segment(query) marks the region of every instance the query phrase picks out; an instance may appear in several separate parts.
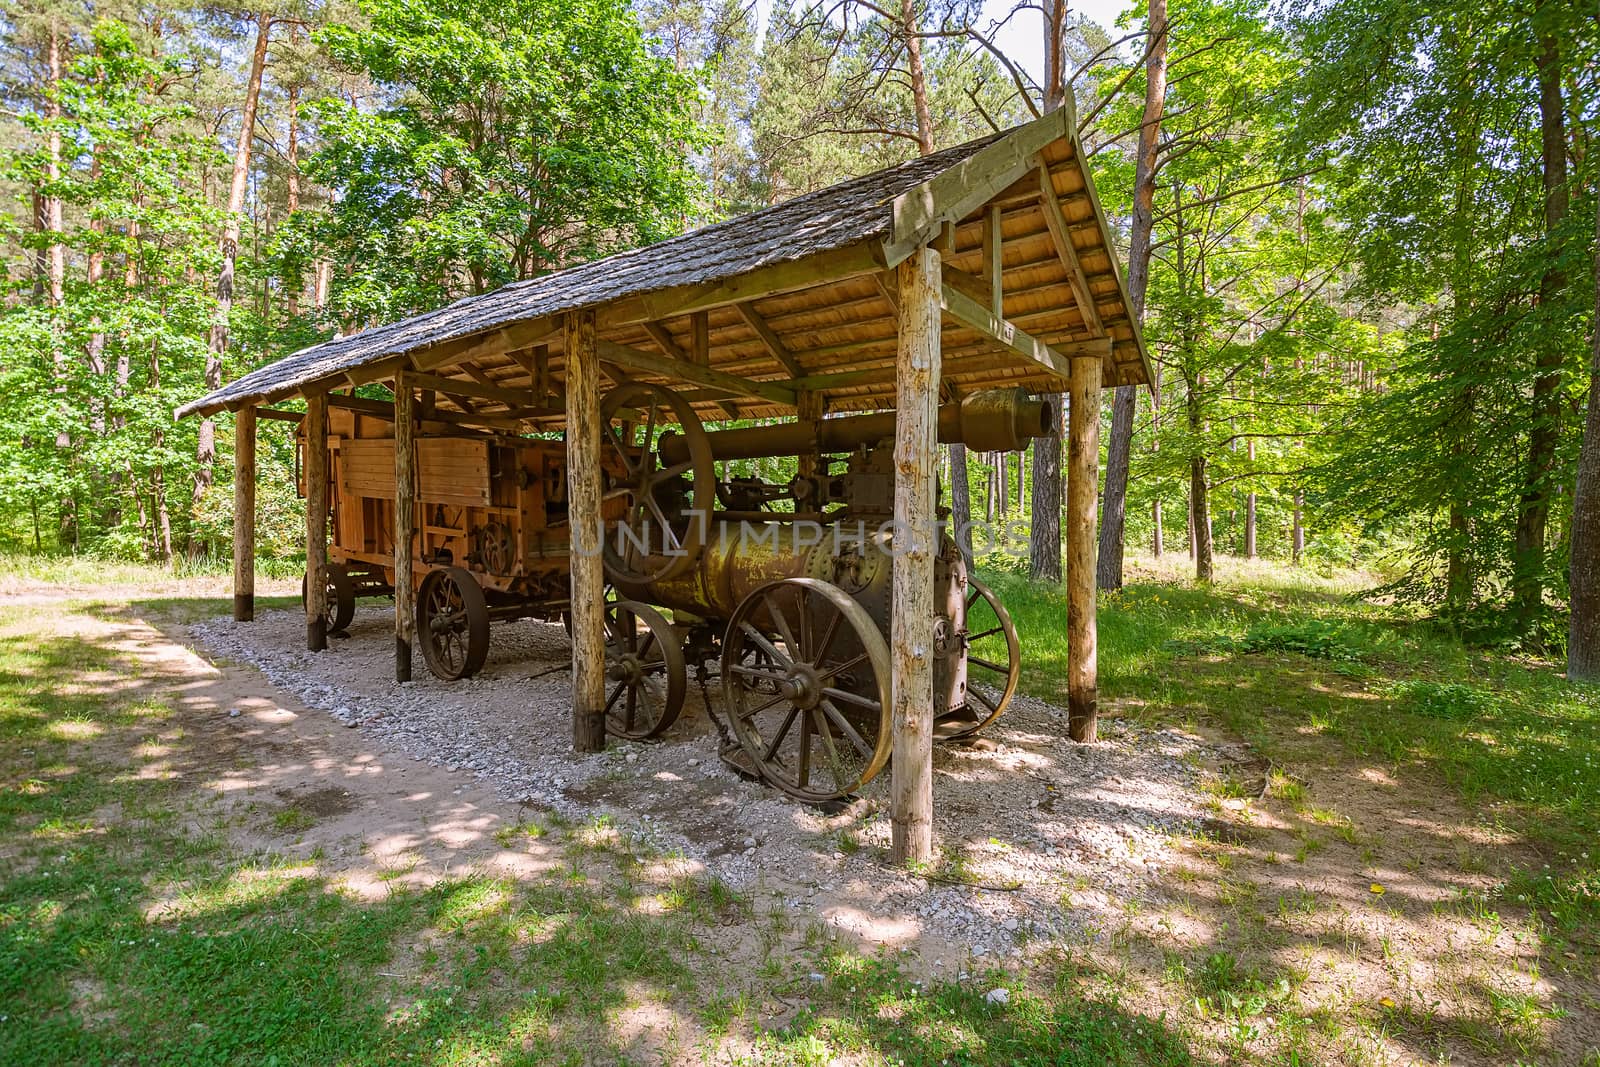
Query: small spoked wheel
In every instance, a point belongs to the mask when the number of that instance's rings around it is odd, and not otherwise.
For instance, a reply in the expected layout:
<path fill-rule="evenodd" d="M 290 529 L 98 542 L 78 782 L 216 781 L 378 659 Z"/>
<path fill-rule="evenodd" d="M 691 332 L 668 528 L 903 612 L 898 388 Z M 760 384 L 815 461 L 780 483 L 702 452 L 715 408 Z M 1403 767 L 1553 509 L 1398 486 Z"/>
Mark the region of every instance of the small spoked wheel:
<path fill-rule="evenodd" d="M 424 658 L 433 674 L 443 680 L 452 681 L 469 677 L 481 669 L 486 659 L 489 645 L 489 613 L 483 590 L 469 572 L 459 567 L 445 567 L 429 571 L 422 581 L 418 594 L 417 627 Z"/>
<path fill-rule="evenodd" d="M 729 620 L 723 644 L 722 683 L 726 712 L 742 749 L 767 782 L 803 802 L 822 803 L 846 797 L 875 777 L 890 757 L 890 674 L 888 646 L 869 615 L 854 599 L 833 584 L 811 578 L 791 578 L 768 583 L 749 593 Z"/>
<path fill-rule="evenodd" d="M 686 672 L 681 646 L 671 625 L 655 609 L 629 600 L 607 604 L 605 621 L 606 643 L 606 729 L 611 735 L 635 740 L 657 737 L 673 725 L 681 712 L 686 688 Z"/>
<path fill-rule="evenodd" d="M 710 446 L 702 422 L 686 398 L 662 387 L 630 382 L 608 392 L 601 405 L 602 451 L 605 459 L 602 507 L 608 518 L 603 531 L 602 555 L 607 577 L 620 582 L 639 584 L 675 577 L 692 566 L 706 537 L 715 498 L 715 472 Z M 657 451 L 659 430 L 676 422 L 686 441 L 688 459 L 662 467 Z"/>
<path fill-rule="evenodd" d="M 331 635 L 344 632 L 353 620 L 356 600 L 354 585 L 346 569 L 340 564 L 328 563 L 327 568 L 327 592 L 325 610 L 326 634 Z M 304 608 L 307 598 L 307 581 L 303 575 L 301 586 L 301 603 Z"/>
<path fill-rule="evenodd" d="M 1003 713 L 1016 691 L 1020 674 L 1020 642 L 1011 617 L 992 590 L 976 579 L 969 576 L 965 609 L 964 634 L 967 696 L 965 706 L 942 718 L 935 730 L 939 739 L 947 741 L 971 737 L 990 725 Z"/>

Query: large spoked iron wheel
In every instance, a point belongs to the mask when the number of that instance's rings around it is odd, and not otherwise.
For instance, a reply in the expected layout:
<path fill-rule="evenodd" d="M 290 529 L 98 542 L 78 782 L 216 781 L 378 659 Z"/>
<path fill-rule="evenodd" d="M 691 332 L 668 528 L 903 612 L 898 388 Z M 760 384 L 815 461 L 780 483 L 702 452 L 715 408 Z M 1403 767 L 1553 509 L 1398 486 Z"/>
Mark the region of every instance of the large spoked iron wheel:
<path fill-rule="evenodd" d="M 605 621 L 606 641 L 606 730 L 613 736 L 637 740 L 658 737 L 673 725 L 681 712 L 686 688 L 686 671 L 681 646 L 671 625 L 654 609 L 633 601 L 619 601 L 607 605 Z"/>
<path fill-rule="evenodd" d="M 482 668 L 488 653 L 490 623 L 487 603 L 482 589 L 467 570 L 457 567 L 432 569 L 424 578 L 418 593 L 417 618 L 418 634 L 425 661 L 433 674 L 442 680 L 453 681 L 472 676 Z"/>
<path fill-rule="evenodd" d="M 326 634 L 331 635 L 345 632 L 354 618 L 356 597 L 353 583 L 343 565 L 329 563 L 327 567 L 327 591 L 325 611 Z M 304 608 L 307 598 L 307 579 L 303 575 L 301 586 L 301 603 Z"/>
<path fill-rule="evenodd" d="M 789 578 L 762 585 L 747 596 L 730 618 L 723 643 L 722 682 L 726 712 L 742 750 L 767 782 L 805 803 L 825 803 L 853 794 L 881 770 L 890 757 L 890 663 L 887 645 L 870 616 L 853 598 L 831 583 L 809 578 Z"/>
<path fill-rule="evenodd" d="M 1020 671 L 1020 642 L 1011 617 L 992 590 L 969 575 L 965 612 L 965 630 L 967 699 L 964 708 L 945 718 L 935 727 L 940 740 L 951 741 L 974 736 L 1000 717 L 1016 692 Z"/>
<path fill-rule="evenodd" d="M 701 420 L 685 398 L 669 390 L 639 382 L 614 388 L 601 404 L 602 452 L 622 467 L 624 475 L 605 474 L 603 509 L 611 515 L 621 503 L 622 516 L 606 521 L 602 553 L 606 574 L 614 581 L 639 584 L 675 577 L 693 565 L 705 540 L 715 499 L 715 472 L 710 446 Z M 687 444 L 688 460 L 661 467 L 656 449 L 659 430 L 676 422 Z M 683 490 L 681 478 L 690 477 L 687 495 Z"/>

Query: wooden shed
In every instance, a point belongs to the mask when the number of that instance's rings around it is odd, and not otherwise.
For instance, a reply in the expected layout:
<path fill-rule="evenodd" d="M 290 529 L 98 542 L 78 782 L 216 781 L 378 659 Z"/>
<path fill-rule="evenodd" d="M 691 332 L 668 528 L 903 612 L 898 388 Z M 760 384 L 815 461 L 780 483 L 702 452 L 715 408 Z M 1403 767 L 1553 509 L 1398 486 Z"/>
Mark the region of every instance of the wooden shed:
<path fill-rule="evenodd" d="M 601 517 L 599 397 L 603 381 L 665 383 L 684 392 L 705 421 L 781 416 L 813 421 L 838 413 L 895 410 L 895 518 L 911 531 L 935 525 L 936 405 L 983 388 L 1012 387 L 1071 396 L 1067 480 L 1071 731 L 1080 740 L 1093 739 L 1096 698 L 1095 603 L 1096 505 L 1102 387 L 1150 383 L 1149 363 L 1069 108 L 1015 129 L 837 185 L 729 222 L 453 303 L 444 308 L 313 346 L 250 373 L 179 409 L 178 416 L 237 412 L 236 617 L 253 614 L 254 433 L 256 413 L 286 398 L 304 398 L 308 439 L 325 434 L 330 404 L 394 421 L 396 483 L 412 480 L 418 395 L 427 396 L 427 420 L 506 433 L 564 430 L 575 546 Z M 927 716 L 929 622 L 916 612 L 897 610 L 892 638 L 894 727 L 893 812 L 897 855 L 926 858 L 931 846 L 931 752 Z M 572 555 L 574 737 L 579 749 L 604 744 L 591 727 L 603 691 L 599 656 L 602 571 L 597 551 Z M 308 571 L 325 565 L 327 460 L 306 449 Z M 912 606 L 931 600 L 932 562 L 912 553 L 894 570 L 896 604 Z M 410 577 L 410 503 L 395 511 L 395 572 Z M 413 621 L 407 597 L 396 597 L 397 654 L 408 674 Z M 320 650 L 321 582 L 310 581 L 308 642 Z M 393 402 L 351 395 L 356 386 L 386 382 Z"/>

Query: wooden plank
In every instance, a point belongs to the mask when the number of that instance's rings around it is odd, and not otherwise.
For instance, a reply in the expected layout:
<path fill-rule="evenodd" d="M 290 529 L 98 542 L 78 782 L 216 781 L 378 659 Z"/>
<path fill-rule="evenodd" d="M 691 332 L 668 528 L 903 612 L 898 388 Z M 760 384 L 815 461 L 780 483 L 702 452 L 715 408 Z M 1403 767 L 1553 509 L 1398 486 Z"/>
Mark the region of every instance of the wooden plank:
<path fill-rule="evenodd" d="M 341 489 L 360 496 L 388 500 L 394 497 L 394 452 L 396 445 L 394 439 L 344 440 L 341 453 Z"/>
<path fill-rule="evenodd" d="M 658 320 L 802 289 L 876 272 L 888 266 L 876 241 L 867 242 L 753 270 L 726 280 L 681 286 L 642 296 L 636 301 L 622 300 L 596 310 L 598 326 L 605 329 L 637 324 L 643 320 Z"/>
<path fill-rule="evenodd" d="M 572 648 L 572 724 L 574 749 L 580 752 L 602 751 L 605 746 L 605 656 L 603 591 L 604 580 L 601 550 L 601 489 L 599 355 L 592 310 L 568 314 L 565 328 L 566 378 L 566 459 L 571 552 L 570 563 L 570 608 Z"/>
<path fill-rule="evenodd" d="M 777 335 L 756 310 L 750 301 L 736 303 L 735 307 L 742 319 L 756 334 L 771 355 L 795 378 L 801 377 L 805 372 Z"/>
<path fill-rule="evenodd" d="M 988 284 L 989 294 L 988 306 L 997 317 L 1005 318 L 1003 275 L 1003 240 L 1001 211 L 998 205 L 991 204 L 985 209 L 981 239 L 981 251 L 983 275 Z"/>
<path fill-rule="evenodd" d="M 662 350 L 663 355 L 669 358 L 685 362 L 691 361 L 689 355 L 678 345 L 664 325 L 656 321 L 648 321 L 641 324 L 651 338 Z"/>
<path fill-rule="evenodd" d="M 327 649 L 326 615 L 327 611 L 327 555 L 328 483 L 329 479 L 327 437 L 328 398 L 326 392 L 313 392 L 305 395 L 307 409 L 303 424 L 303 463 L 306 485 L 306 582 L 307 648 L 314 653 Z"/>
<path fill-rule="evenodd" d="M 1048 230 L 1063 265 L 1067 271 L 1070 285 L 1087 329 L 1095 337 L 1105 336 L 1106 331 L 1098 311 L 1093 293 L 1071 237 L 1057 197 L 1048 163 L 1041 154 L 1037 157 L 1038 177 L 1041 193 L 1041 207 Z"/>
<path fill-rule="evenodd" d="M 454 398 L 471 397 L 501 403 L 511 407 L 525 406 L 529 399 L 527 391 L 426 373 L 416 373 L 411 376 L 416 388 L 430 389 Z"/>
<path fill-rule="evenodd" d="M 926 863 L 932 858 L 932 814 L 933 644 L 934 636 L 935 472 L 938 390 L 941 377 L 941 285 L 939 253 L 927 246 L 907 258 L 899 267 L 899 298 L 895 443 L 894 525 L 890 649 L 892 706 L 891 859 L 895 864 Z"/>
<path fill-rule="evenodd" d="M 690 317 L 691 331 L 691 341 L 690 358 L 693 363 L 703 367 L 710 365 L 709 320 L 709 312 L 703 310 L 692 313 Z"/>
<path fill-rule="evenodd" d="M 1097 530 L 1096 515 L 1099 475 L 1099 445 L 1102 360 L 1092 357 L 1073 358 L 1070 390 L 1067 495 L 1068 690 L 1069 736 L 1076 742 L 1091 743 L 1097 739 L 1097 653 L 1096 582 Z"/>
<path fill-rule="evenodd" d="M 1132 305 L 1119 259 L 1114 253 L 1116 246 L 1109 229 L 1108 218 L 1101 206 L 1092 176 L 1087 167 L 1080 162 L 1079 167 L 1084 185 L 1084 192 L 1090 201 L 1091 213 L 1088 221 L 1095 225 L 1099 236 L 1099 245 L 1106 251 L 1122 305 L 1127 312 L 1139 369 L 1139 381 L 1126 381 L 1119 384 L 1146 384 L 1154 391 L 1155 376 L 1142 333 L 1142 325 L 1131 314 Z M 1084 161 L 1086 157 L 1074 124 L 1069 140 L 1074 161 Z"/>
<path fill-rule="evenodd" d="M 897 283 L 895 271 L 884 271 L 873 274 L 873 280 L 879 293 L 889 306 L 892 316 L 898 317 L 899 311 L 899 302 L 896 290 Z"/>
<path fill-rule="evenodd" d="M 395 429 L 393 456 L 394 534 L 395 677 L 398 683 L 412 680 L 412 647 L 416 634 L 413 562 L 415 531 L 416 471 L 415 428 L 415 390 L 409 374 L 401 371 L 393 381 Z"/>
<path fill-rule="evenodd" d="M 303 421 L 304 413 L 299 411 L 283 410 L 266 407 L 260 408 L 251 408 L 259 418 L 294 423 L 298 425 Z M 240 409 L 241 412 L 246 409 Z"/>
<path fill-rule="evenodd" d="M 256 409 L 244 407 L 235 416 L 233 546 L 233 618 L 237 621 L 252 621 L 254 616 L 255 534 L 257 465 L 257 432 Z"/>
<path fill-rule="evenodd" d="M 418 499 L 430 503 L 441 503 L 450 505 L 488 507 L 491 501 L 488 449 L 488 442 L 463 438 L 425 437 L 416 441 L 416 465 L 418 477 Z"/>
<path fill-rule="evenodd" d="M 752 381 L 696 364 L 667 359 L 635 348 L 604 339 L 597 339 L 596 346 L 599 358 L 639 371 L 722 390 L 737 395 L 765 399 L 793 407 L 797 401 L 795 391 L 784 384 Z"/>

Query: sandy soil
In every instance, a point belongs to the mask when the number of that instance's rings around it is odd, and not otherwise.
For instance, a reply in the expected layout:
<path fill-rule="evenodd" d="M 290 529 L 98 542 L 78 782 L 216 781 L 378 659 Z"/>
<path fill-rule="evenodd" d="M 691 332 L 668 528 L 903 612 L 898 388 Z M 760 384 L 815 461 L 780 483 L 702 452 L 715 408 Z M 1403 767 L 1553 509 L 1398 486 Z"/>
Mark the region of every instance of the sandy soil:
<path fill-rule="evenodd" d="M 504 800 L 551 808 L 568 817 L 612 816 L 620 829 L 687 858 L 737 889 L 784 899 L 789 907 L 873 942 L 916 949 L 934 971 L 958 972 L 975 959 L 1017 957 L 1057 936 L 1079 938 L 1105 924 L 1104 911 L 1154 893 L 1153 874 L 1171 861 L 1174 838 L 1203 818 L 1195 790 L 1201 770 L 1222 757 L 1201 738 L 1178 730 L 1134 728 L 1108 718 L 1101 743 L 1087 749 L 1067 741 L 1065 710 L 1021 697 L 989 731 L 990 744 L 940 749 L 935 759 L 936 845 L 957 878 L 979 886 L 913 876 L 886 866 L 888 773 L 871 782 L 860 800 L 836 815 L 805 807 L 770 788 L 742 779 L 721 764 L 703 692 L 693 685 L 686 712 L 661 743 L 614 743 L 604 755 L 577 756 L 570 747 L 568 643 L 561 626 L 529 621 L 497 627 L 486 670 L 466 682 L 444 683 L 423 672 L 404 686 L 392 682 L 392 613 L 374 601 L 362 606 L 348 633 L 323 654 L 303 651 L 303 619 L 295 612 L 267 612 L 248 625 L 214 619 L 190 628 L 197 645 L 213 658 L 251 664 L 292 696 L 382 745 L 486 787 Z"/>

